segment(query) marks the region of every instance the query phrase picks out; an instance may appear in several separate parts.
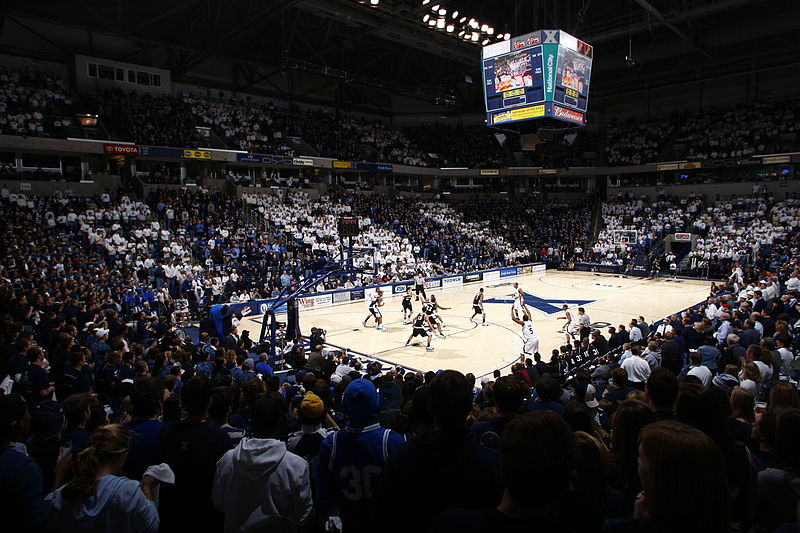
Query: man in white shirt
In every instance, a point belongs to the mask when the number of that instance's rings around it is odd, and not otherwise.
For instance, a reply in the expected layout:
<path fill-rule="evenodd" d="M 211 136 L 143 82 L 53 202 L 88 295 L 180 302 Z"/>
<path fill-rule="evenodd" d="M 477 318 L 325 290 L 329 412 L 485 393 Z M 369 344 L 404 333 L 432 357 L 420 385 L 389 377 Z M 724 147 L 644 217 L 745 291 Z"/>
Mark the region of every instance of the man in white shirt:
<path fill-rule="evenodd" d="M 633 354 L 622 362 L 621 368 L 625 369 L 628 374 L 629 382 L 631 386 L 640 390 L 644 390 L 644 386 L 651 373 L 651 367 L 641 355 L 642 351 L 640 347 L 634 346 L 631 350 Z"/>
<path fill-rule="evenodd" d="M 642 342 L 643 338 L 641 331 L 637 326 L 638 323 L 636 319 L 632 319 L 629 325 L 629 330 L 630 328 L 629 335 L 631 344 L 639 344 Z"/>
<path fill-rule="evenodd" d="M 791 273 L 789 280 L 788 279 L 786 283 L 786 289 L 792 291 L 796 291 L 800 290 L 800 277 L 797 271 Z"/>
<path fill-rule="evenodd" d="M 690 368 L 687 374 L 697 377 L 706 388 L 711 383 L 712 375 L 711 370 L 702 365 L 702 356 L 695 350 L 691 350 L 689 356 Z"/>

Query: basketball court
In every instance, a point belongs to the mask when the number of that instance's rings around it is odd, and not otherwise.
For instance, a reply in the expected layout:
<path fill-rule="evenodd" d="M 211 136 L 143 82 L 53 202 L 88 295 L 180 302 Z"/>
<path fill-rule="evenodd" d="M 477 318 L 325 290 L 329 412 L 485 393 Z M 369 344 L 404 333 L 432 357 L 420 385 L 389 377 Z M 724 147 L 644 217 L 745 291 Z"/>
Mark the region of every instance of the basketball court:
<path fill-rule="evenodd" d="M 604 329 L 611 325 L 628 324 L 630 319 L 643 315 L 649 324 L 703 301 L 708 295 L 709 282 L 677 279 L 650 279 L 584 272 L 553 271 L 506 278 L 498 280 L 433 290 L 440 305 L 452 309 L 442 311 L 445 338 L 435 336 L 432 341 L 435 351 L 425 351 L 425 339 L 415 338 L 411 346 L 404 346 L 412 327 L 404 324 L 400 296 L 388 297 L 381 309 L 387 331 L 376 331 L 372 318 L 364 328 L 361 323 L 368 316 L 367 303 L 360 301 L 325 308 L 301 311 L 301 330 L 307 335 L 312 326 L 326 329 L 328 348 L 348 348 L 351 354 L 419 371 L 451 369 L 472 373 L 479 377 L 509 366 L 518 359 L 522 348 L 521 327 L 511 321 L 511 296 L 514 282 L 518 282 L 526 294 L 526 306 L 532 312 L 535 328 L 540 339 L 540 351 L 545 361 L 549 360 L 551 351 L 565 342 L 565 335 L 559 332 L 563 327 L 561 306 L 566 302 L 577 321 L 577 307 L 584 307 L 594 327 Z M 481 286 L 485 288 L 484 305 L 489 326 L 481 327 L 479 316 L 471 323 L 473 297 Z M 249 329 L 251 338 L 257 338 L 261 328 L 261 316 L 251 316 L 243 319 L 240 329 Z M 414 313 L 420 309 L 420 303 L 414 301 Z"/>

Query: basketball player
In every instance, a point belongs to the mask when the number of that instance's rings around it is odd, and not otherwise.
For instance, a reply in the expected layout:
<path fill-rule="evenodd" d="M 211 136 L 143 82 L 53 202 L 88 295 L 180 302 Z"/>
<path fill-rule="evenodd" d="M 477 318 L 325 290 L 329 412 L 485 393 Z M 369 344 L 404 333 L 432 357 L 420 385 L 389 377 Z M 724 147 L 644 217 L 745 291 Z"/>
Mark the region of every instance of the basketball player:
<path fill-rule="evenodd" d="M 470 317 L 470 321 L 474 321 L 474 316 L 481 314 L 482 316 L 482 326 L 489 326 L 486 322 L 486 316 L 485 311 L 483 305 L 484 292 L 484 288 L 480 288 L 478 293 L 474 296 L 473 301 L 473 308 L 474 314 Z"/>
<path fill-rule="evenodd" d="M 407 287 L 407 288 L 402 300 L 403 318 L 404 319 L 403 324 L 411 324 L 412 314 L 413 316 L 412 299 L 413 296 L 411 286 Z"/>
<path fill-rule="evenodd" d="M 386 331 L 388 330 L 382 326 L 382 315 L 379 309 L 384 304 L 382 296 L 382 291 L 380 288 L 376 288 L 375 293 L 371 294 L 369 306 L 370 315 L 367 316 L 363 322 L 363 326 L 367 328 L 367 323 L 370 318 L 374 317 L 376 322 L 375 329 L 382 331 Z"/>
<path fill-rule="evenodd" d="M 562 304 L 562 310 L 566 315 L 558 318 L 558 320 L 565 319 L 566 321 L 564 327 L 561 332 L 565 333 L 566 342 L 571 342 L 576 324 L 574 324 L 571 313 L 568 309 L 568 304 Z"/>
<path fill-rule="evenodd" d="M 421 271 L 418 271 L 415 278 L 416 301 L 420 301 L 420 293 L 423 296 L 423 300 L 427 299 L 425 291 L 425 285 L 424 287 L 425 280 L 423 275 Z"/>
<path fill-rule="evenodd" d="M 436 311 L 439 310 L 448 310 L 451 308 L 440 306 L 436 300 L 435 295 L 432 295 L 430 301 L 424 300 L 423 312 L 429 316 L 431 323 L 437 327 L 440 337 L 446 337 L 442 332 L 442 327 L 446 327 L 445 326 L 440 316 Z"/>
<path fill-rule="evenodd" d="M 518 283 L 515 282 L 513 285 L 514 289 L 513 298 L 514 298 L 513 309 L 513 315 L 515 318 L 519 318 L 519 313 L 521 312 L 530 316 L 526 307 L 524 299 L 524 291 L 520 288 Z"/>
<path fill-rule="evenodd" d="M 533 325 L 533 322 L 527 313 L 523 314 L 522 319 L 517 318 L 512 311 L 512 321 L 522 326 L 522 332 L 524 343 L 523 347 L 522 358 L 530 357 L 534 355 L 539 355 L 538 351 L 539 347 L 539 339 Z"/>
<path fill-rule="evenodd" d="M 435 349 L 431 346 L 431 342 L 433 334 L 433 328 L 430 317 L 430 316 L 421 310 L 414 319 L 412 332 L 405 345 L 409 346 L 413 338 L 417 336 L 427 337 L 427 342 L 426 351 L 432 351 Z"/>

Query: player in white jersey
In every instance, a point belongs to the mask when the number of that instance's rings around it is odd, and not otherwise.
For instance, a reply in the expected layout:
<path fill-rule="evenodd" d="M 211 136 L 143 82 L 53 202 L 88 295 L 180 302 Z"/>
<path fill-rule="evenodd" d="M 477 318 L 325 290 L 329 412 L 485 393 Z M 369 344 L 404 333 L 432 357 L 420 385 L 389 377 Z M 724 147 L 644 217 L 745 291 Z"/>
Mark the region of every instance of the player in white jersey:
<path fill-rule="evenodd" d="M 565 333 L 567 343 L 571 342 L 576 329 L 577 329 L 577 323 L 573 321 L 572 313 L 568 309 L 568 304 L 562 304 L 562 310 L 565 314 L 565 316 L 558 317 L 558 321 L 562 319 L 566 320 L 564 327 L 561 332 Z"/>
<path fill-rule="evenodd" d="M 539 344 L 539 338 L 533 326 L 533 322 L 528 314 L 523 314 L 522 319 L 515 317 L 512 310 L 512 320 L 516 323 L 522 326 L 522 334 L 524 342 L 522 354 L 522 357 L 529 357 L 534 354 L 538 354 Z"/>
<path fill-rule="evenodd" d="M 375 292 L 370 296 L 369 307 L 370 315 L 367 316 L 363 322 L 363 326 L 367 328 L 367 323 L 370 318 L 374 317 L 376 322 L 375 329 L 382 331 L 388 331 L 382 324 L 382 315 L 379 308 L 384 304 L 382 296 L 382 291 L 380 288 L 376 288 Z"/>
<path fill-rule="evenodd" d="M 513 285 L 514 289 L 513 298 L 513 315 L 515 318 L 519 318 L 519 313 L 529 314 L 525 304 L 524 297 L 524 292 L 516 281 Z"/>

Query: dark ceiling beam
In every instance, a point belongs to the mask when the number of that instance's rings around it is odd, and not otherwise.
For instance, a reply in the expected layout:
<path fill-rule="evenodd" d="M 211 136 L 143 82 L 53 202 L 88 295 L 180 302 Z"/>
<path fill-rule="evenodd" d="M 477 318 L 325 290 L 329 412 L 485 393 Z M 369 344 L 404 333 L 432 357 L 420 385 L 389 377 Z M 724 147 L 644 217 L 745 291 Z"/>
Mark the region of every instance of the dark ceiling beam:
<path fill-rule="evenodd" d="M 98 22 L 106 29 L 113 32 L 117 32 L 118 31 L 115 24 L 110 24 L 106 18 L 100 14 L 97 10 L 92 7 L 88 5 L 82 0 L 74 0 L 83 10 Z"/>
<path fill-rule="evenodd" d="M 575 35 L 581 28 L 586 17 L 586 15 L 591 5 L 592 0 L 585 0 L 584 4 L 578 14 L 578 18 L 573 26 L 570 31 L 570 34 Z"/>
<path fill-rule="evenodd" d="M 391 51 L 388 49 L 384 49 L 382 53 L 367 61 L 361 64 L 353 73 L 355 75 L 359 74 L 370 68 L 373 65 L 382 61 L 387 60 L 391 61 Z"/>
<path fill-rule="evenodd" d="M 421 5 L 415 9 L 410 14 L 403 16 L 397 16 L 375 9 L 355 3 L 347 2 L 347 4 L 342 6 L 344 8 L 358 10 L 364 13 L 368 13 L 379 21 L 376 25 L 347 38 L 355 42 L 398 23 L 399 21 L 416 25 L 414 18 L 419 16 L 430 9 L 430 5 Z M 303 59 L 307 61 L 328 53 L 338 47 L 333 46 L 323 48 L 311 55 Z M 444 6 L 448 0 L 432 0 L 432 2 Z M 302 4 L 297 7 L 303 8 Z"/>
<path fill-rule="evenodd" d="M 651 31 L 653 24 L 646 19 L 629 24 L 620 19 L 617 25 L 608 29 L 602 29 L 603 23 L 608 25 L 609 21 L 601 21 L 592 26 L 584 27 L 582 36 L 577 36 L 592 45 L 645 32 Z M 765 2 L 766 0 L 724 0 L 705 4 L 696 8 L 673 13 L 665 16 L 665 20 L 674 24 L 689 20 L 695 20 L 713 15 L 720 12 L 740 7 L 744 5 Z M 658 20 L 656 26 L 662 23 Z"/>
<path fill-rule="evenodd" d="M 13 22 L 37 37 L 41 39 L 50 45 L 62 52 L 64 56 L 68 56 L 72 54 L 65 51 L 63 46 L 55 42 L 45 35 L 35 30 L 26 24 L 22 22 L 16 17 L 8 15 L 10 16 L 6 16 L 6 20 Z"/>
<path fill-rule="evenodd" d="M 220 52 L 246 37 L 256 30 L 278 17 L 286 10 L 296 4 L 298 0 L 276 0 L 265 5 L 259 10 L 249 15 L 247 23 L 235 28 L 222 37 L 207 50 L 191 59 L 187 64 L 183 65 L 178 75 L 186 73 Z"/>
<path fill-rule="evenodd" d="M 183 1 L 179 2 L 173 7 L 160 13 L 156 16 L 143 21 L 140 23 L 134 26 L 129 30 L 122 32 L 126 34 L 135 34 L 156 24 L 192 6 L 201 2 L 203 0 L 190 0 L 188 1 Z"/>
<path fill-rule="evenodd" d="M 699 52 L 708 59 L 713 61 L 714 57 L 703 47 L 701 46 L 686 34 L 674 24 L 666 19 L 657 8 L 656 8 L 646 0 L 633 0 L 650 15 L 663 24 L 684 41 L 691 47 Z"/>

